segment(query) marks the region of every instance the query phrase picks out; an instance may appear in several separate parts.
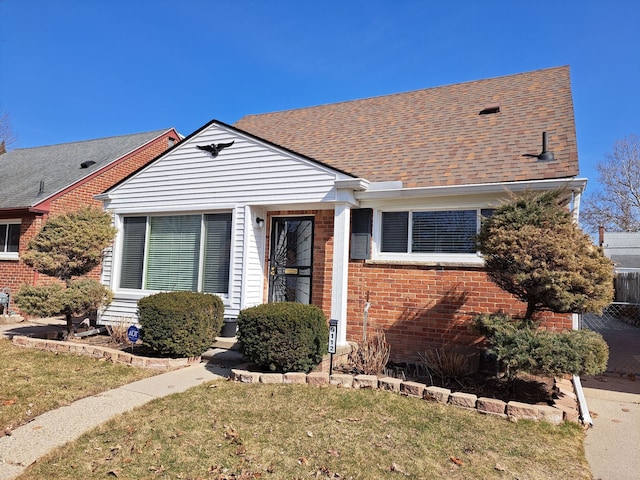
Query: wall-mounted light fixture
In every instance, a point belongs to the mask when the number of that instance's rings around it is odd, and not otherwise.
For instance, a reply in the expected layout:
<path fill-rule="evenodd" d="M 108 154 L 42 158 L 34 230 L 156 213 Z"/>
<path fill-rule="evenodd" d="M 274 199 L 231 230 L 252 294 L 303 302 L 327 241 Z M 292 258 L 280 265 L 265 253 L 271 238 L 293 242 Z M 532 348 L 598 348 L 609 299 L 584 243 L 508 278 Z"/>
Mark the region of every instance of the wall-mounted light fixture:
<path fill-rule="evenodd" d="M 264 219 L 260 217 L 256 217 L 256 224 L 258 228 L 262 228 L 264 225 L 265 221 Z"/>

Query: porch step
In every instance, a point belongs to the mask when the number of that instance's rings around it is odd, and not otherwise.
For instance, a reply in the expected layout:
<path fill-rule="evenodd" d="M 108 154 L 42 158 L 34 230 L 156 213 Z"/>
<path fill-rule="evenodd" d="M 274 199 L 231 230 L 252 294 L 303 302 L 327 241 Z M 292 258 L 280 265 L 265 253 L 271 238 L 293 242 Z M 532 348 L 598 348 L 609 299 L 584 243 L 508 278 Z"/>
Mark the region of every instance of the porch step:
<path fill-rule="evenodd" d="M 213 348 L 217 348 L 229 350 L 238 350 L 239 348 L 237 344 L 237 337 L 217 337 L 212 347 Z"/>

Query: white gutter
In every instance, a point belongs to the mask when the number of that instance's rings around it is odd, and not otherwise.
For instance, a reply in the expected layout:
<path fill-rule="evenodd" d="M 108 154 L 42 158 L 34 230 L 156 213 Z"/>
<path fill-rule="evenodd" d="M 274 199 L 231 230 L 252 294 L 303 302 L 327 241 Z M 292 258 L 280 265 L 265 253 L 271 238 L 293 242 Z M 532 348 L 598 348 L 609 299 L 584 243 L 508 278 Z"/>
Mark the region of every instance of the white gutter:
<path fill-rule="evenodd" d="M 530 190 L 549 190 L 559 188 L 564 188 L 582 192 L 586 185 L 588 179 L 580 178 L 567 178 L 565 179 L 558 179 L 531 181 L 485 183 L 481 184 L 474 184 L 408 188 L 372 189 L 355 192 L 355 197 L 359 200 L 375 200 L 380 199 L 430 197 L 464 195 L 501 192 L 518 192 Z"/>
<path fill-rule="evenodd" d="M 575 392 L 578 400 L 579 408 L 583 424 L 588 424 L 589 426 L 593 426 L 593 421 L 590 415 L 584 394 L 583 389 L 581 385 L 580 377 L 576 375 L 573 375 L 573 383 Z"/>

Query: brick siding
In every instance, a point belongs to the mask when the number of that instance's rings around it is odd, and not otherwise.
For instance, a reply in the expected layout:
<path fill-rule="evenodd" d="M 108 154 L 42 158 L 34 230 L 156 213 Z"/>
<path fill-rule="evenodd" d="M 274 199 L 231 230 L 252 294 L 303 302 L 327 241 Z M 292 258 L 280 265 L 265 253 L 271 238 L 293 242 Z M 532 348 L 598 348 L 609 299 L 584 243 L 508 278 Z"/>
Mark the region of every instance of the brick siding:
<path fill-rule="evenodd" d="M 48 202 L 49 214 L 76 211 L 80 206 L 87 205 L 102 208 L 102 202 L 93 198 L 94 195 L 101 193 L 146 164 L 167 149 L 169 136 L 177 140 L 178 134 L 173 129 L 130 154 L 119 159 L 96 175 L 90 175 L 82 181 L 70 187 Z M 56 280 L 36 272 L 20 261 L 0 261 L 0 288 L 9 287 L 13 296 L 23 284 L 40 285 L 50 283 Z M 34 215 L 22 216 L 21 232 L 19 250 L 20 256 L 27 248 L 27 244 L 38 232 L 46 220 L 46 215 Z M 100 280 L 101 265 L 92 270 L 86 277 Z M 10 305 L 10 310 L 21 313 L 12 299 Z"/>
<path fill-rule="evenodd" d="M 482 268 L 446 268 L 417 265 L 387 264 L 360 260 L 349 262 L 349 284 L 347 304 L 347 341 L 359 342 L 363 339 L 364 308 L 368 296 L 371 306 L 368 313 L 367 333 L 382 328 L 391 347 L 391 360 L 406 362 L 419 362 L 419 354 L 429 348 L 451 345 L 472 346 L 481 341 L 480 337 L 471 330 L 471 320 L 479 313 L 491 313 L 502 310 L 513 315 L 523 315 L 527 307 L 491 282 Z M 333 211 L 322 210 L 271 212 L 268 217 L 293 215 L 298 216 L 311 215 L 315 216 L 314 247 L 314 267 L 312 279 L 312 303 L 321 307 L 329 319 L 331 308 L 331 286 L 333 243 Z M 542 327 L 557 330 L 570 329 L 572 325 L 571 315 L 545 313 L 541 315 Z M 265 282 L 265 302 L 268 298 L 268 277 Z"/>

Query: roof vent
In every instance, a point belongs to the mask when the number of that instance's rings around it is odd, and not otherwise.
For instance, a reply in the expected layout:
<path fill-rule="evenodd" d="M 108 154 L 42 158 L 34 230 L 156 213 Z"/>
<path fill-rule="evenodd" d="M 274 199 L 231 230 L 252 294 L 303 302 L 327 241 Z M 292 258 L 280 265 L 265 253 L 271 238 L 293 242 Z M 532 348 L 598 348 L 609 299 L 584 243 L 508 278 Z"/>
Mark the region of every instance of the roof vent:
<path fill-rule="evenodd" d="M 80 165 L 80 167 L 84 169 L 88 168 L 96 163 L 95 161 L 89 160 L 88 161 L 82 162 Z"/>
<path fill-rule="evenodd" d="M 523 156 L 536 158 L 541 161 L 554 161 L 555 157 L 553 153 L 548 150 L 548 136 L 546 131 L 542 133 L 542 152 L 539 154 L 523 154 Z"/>
<path fill-rule="evenodd" d="M 491 104 L 486 104 L 484 108 L 480 112 L 479 114 L 482 115 L 499 113 L 500 111 L 500 103 L 493 103 Z"/>

